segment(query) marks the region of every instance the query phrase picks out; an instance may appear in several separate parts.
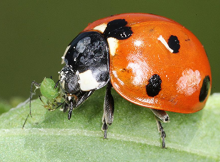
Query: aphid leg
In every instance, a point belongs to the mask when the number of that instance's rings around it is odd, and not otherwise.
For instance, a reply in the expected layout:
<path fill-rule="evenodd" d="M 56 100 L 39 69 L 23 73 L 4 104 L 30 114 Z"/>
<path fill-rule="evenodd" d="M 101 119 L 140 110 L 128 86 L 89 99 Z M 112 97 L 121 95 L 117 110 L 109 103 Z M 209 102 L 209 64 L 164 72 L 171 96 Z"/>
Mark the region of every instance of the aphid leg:
<path fill-rule="evenodd" d="M 43 103 L 44 108 L 45 108 L 50 111 L 54 109 L 51 109 L 50 103 L 48 103 L 46 104 L 42 99 L 40 95 L 39 96 L 40 101 Z"/>
<path fill-rule="evenodd" d="M 40 84 L 34 81 L 31 83 L 30 96 L 30 104 L 29 102 L 30 113 L 29 113 L 32 118 L 31 111 L 31 101 L 34 94 L 32 91 L 33 89 L 33 85 L 37 88 L 35 90 L 39 88 L 40 88 Z"/>
<path fill-rule="evenodd" d="M 103 105 L 104 110 L 102 120 L 103 126 L 102 124 L 102 129 L 104 132 L 104 138 L 107 138 L 107 133 L 108 125 L 111 125 L 113 121 L 114 107 L 114 100 L 111 94 L 111 90 L 112 86 L 110 82 L 107 84 L 105 97 L 104 102 L 104 107 Z"/>
<path fill-rule="evenodd" d="M 30 109 L 29 114 L 27 116 L 23 124 L 22 129 L 23 129 L 26 123 L 29 116 L 31 116 L 32 118 L 31 111 L 31 102 L 32 98 L 35 93 L 33 93 L 33 86 L 37 87 L 36 88 L 35 90 L 39 88 L 40 88 L 40 84 L 34 81 L 33 80 L 31 84 L 30 95 L 29 107 Z"/>
<path fill-rule="evenodd" d="M 165 148 L 165 140 L 166 134 L 162 125 L 160 121 L 160 120 L 164 122 L 165 123 L 169 122 L 170 119 L 168 115 L 165 111 L 161 110 L 151 109 L 155 116 L 157 124 L 158 130 L 160 132 L 161 136 L 162 144 L 162 148 Z"/>
<path fill-rule="evenodd" d="M 57 102 L 57 106 L 56 109 L 60 108 L 60 107 L 64 107 L 65 103 L 66 102 Z M 62 110 L 63 108 L 60 109 Z"/>
<path fill-rule="evenodd" d="M 42 99 L 40 95 L 39 96 L 40 101 L 44 104 L 44 106 L 48 104 L 45 104 L 45 103 Z"/>
<path fill-rule="evenodd" d="M 28 114 L 23 124 L 22 129 L 23 129 L 25 125 L 30 114 Z"/>

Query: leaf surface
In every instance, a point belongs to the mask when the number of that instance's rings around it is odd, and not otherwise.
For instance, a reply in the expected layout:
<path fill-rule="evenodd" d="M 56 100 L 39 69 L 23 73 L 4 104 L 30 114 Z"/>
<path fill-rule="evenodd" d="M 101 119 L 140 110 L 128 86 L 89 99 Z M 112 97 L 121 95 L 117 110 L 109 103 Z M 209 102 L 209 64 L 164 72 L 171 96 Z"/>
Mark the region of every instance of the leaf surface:
<path fill-rule="evenodd" d="M 220 155 L 220 94 L 213 94 L 209 99 L 204 110 L 191 114 L 181 114 L 168 112 L 171 122 L 163 125 L 166 132 L 166 143 L 167 149 L 162 149 L 161 144 L 160 135 L 157 130 L 155 118 L 149 109 L 132 104 L 121 97 L 113 90 L 113 94 L 115 102 L 114 123 L 108 128 L 108 139 L 103 139 L 103 133 L 101 130 L 101 122 L 103 110 L 104 89 L 97 91 L 81 106 L 74 111 L 71 120 L 67 120 L 67 114 L 57 110 L 50 112 L 45 109 L 41 101 L 37 99 L 32 102 L 32 117 L 28 118 L 27 122 L 23 130 L 22 126 L 26 117 L 29 112 L 29 104 L 24 104 L 18 108 L 14 108 L 0 116 L 0 161 L 94 161 L 172 161 L 220 161 Z"/>

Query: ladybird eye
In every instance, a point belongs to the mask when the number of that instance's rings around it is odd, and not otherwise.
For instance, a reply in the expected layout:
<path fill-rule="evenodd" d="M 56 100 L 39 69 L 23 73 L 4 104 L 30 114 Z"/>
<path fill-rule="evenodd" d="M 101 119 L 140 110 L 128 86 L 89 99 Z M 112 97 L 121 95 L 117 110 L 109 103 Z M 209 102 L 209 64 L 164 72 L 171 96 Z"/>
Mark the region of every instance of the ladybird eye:
<path fill-rule="evenodd" d="M 173 53 L 178 53 L 180 48 L 179 40 L 178 40 L 177 36 L 171 35 L 168 40 L 168 44 L 171 49 L 173 50 Z"/>

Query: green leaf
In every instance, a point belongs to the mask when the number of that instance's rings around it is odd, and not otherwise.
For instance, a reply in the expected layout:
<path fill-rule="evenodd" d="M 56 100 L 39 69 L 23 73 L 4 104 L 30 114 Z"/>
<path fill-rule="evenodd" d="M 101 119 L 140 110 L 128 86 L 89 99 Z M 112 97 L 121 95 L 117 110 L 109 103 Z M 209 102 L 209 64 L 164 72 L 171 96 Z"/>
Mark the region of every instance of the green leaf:
<path fill-rule="evenodd" d="M 114 121 L 108 130 L 108 139 L 103 139 L 103 133 L 101 129 L 102 108 L 104 95 L 104 88 L 93 94 L 84 104 L 74 111 L 70 122 L 67 118 L 67 114 L 57 110 L 51 112 L 46 110 L 38 99 L 32 102 L 32 117 L 28 118 L 27 122 L 24 129 L 21 129 L 25 119 L 29 112 L 29 106 L 28 104 L 12 109 L 8 112 L 0 115 L 0 161 L 188 161 L 220 161 L 220 122 L 219 118 L 220 114 L 220 94 L 215 94 L 211 96 L 203 110 L 193 114 L 181 114 L 168 112 L 170 116 L 171 122 L 163 125 L 167 135 L 166 140 L 167 149 L 162 149 L 161 144 L 160 135 L 157 130 L 156 122 L 154 116 L 149 109 L 132 104 L 121 97 L 113 90 L 113 94 L 115 101 L 115 108 Z"/>

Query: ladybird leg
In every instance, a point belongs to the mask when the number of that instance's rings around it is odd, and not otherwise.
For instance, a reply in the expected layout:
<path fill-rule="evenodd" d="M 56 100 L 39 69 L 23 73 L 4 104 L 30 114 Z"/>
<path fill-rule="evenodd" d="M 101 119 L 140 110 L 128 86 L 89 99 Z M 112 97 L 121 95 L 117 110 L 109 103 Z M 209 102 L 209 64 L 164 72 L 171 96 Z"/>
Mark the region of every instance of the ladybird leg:
<path fill-rule="evenodd" d="M 162 142 L 162 148 L 165 148 L 165 140 L 166 134 L 160 121 L 159 120 L 163 121 L 165 123 L 169 122 L 170 119 L 169 116 L 165 111 L 161 110 L 152 109 L 150 110 L 154 113 L 156 120 L 159 133 L 160 131 Z"/>
<path fill-rule="evenodd" d="M 80 95 L 77 96 L 78 100 L 76 104 L 76 107 L 80 106 L 90 95 L 91 97 L 91 95 L 94 91 L 95 90 L 90 90 L 92 91 L 84 92 Z"/>
<path fill-rule="evenodd" d="M 104 107 L 103 105 L 104 110 L 102 120 L 103 126 L 102 124 L 102 129 L 104 132 L 104 138 L 107 138 L 107 133 L 108 125 L 111 125 L 113 121 L 114 105 L 114 100 L 111 94 L 111 90 L 112 86 L 110 82 L 107 84 L 105 97 L 104 102 Z"/>
<path fill-rule="evenodd" d="M 161 110 L 151 109 L 151 110 L 155 116 L 165 123 L 169 122 L 170 120 L 169 116 L 165 111 Z"/>
<path fill-rule="evenodd" d="M 72 113 L 74 106 L 73 105 L 73 101 L 70 101 L 70 108 L 68 114 L 68 120 L 70 120 L 72 115 Z"/>
<path fill-rule="evenodd" d="M 68 105 L 65 101 L 63 104 L 63 112 L 66 112 L 68 109 Z"/>

